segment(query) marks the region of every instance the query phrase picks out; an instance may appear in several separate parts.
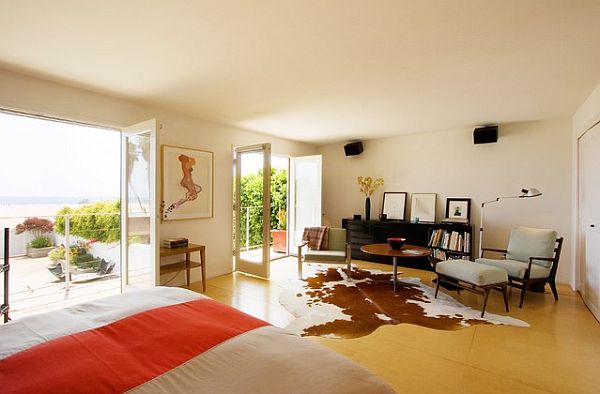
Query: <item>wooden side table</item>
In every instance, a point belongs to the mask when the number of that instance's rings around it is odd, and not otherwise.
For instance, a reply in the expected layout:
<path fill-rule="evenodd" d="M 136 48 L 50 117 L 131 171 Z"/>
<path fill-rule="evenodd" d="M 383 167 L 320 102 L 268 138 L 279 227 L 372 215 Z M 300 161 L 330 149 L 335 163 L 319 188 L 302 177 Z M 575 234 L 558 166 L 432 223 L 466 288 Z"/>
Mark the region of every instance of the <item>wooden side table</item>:
<path fill-rule="evenodd" d="M 202 284 L 203 292 L 206 292 L 206 282 L 205 259 L 205 245 L 193 244 L 189 243 L 187 247 L 169 248 L 160 247 L 160 256 L 161 258 L 169 256 L 173 256 L 185 254 L 185 260 L 167 264 L 160 266 L 160 273 L 163 274 L 180 271 L 184 269 L 186 270 L 186 283 L 189 288 L 190 284 L 190 269 L 193 268 L 200 267 L 201 269 Z M 199 251 L 200 257 L 200 262 L 192 261 L 191 258 L 191 254 Z"/>

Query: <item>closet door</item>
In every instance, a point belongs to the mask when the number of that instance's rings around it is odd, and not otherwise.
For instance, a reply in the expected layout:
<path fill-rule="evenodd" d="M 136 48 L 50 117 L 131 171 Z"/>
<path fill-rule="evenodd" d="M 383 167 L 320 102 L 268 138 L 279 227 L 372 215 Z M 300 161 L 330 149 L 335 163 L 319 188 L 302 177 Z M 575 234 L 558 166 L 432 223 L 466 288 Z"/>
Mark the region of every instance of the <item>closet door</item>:
<path fill-rule="evenodd" d="M 585 303 L 596 317 L 600 321 L 600 170 L 600 123 L 582 135 L 578 141 L 579 157 L 579 246 L 581 274 L 581 292 Z"/>

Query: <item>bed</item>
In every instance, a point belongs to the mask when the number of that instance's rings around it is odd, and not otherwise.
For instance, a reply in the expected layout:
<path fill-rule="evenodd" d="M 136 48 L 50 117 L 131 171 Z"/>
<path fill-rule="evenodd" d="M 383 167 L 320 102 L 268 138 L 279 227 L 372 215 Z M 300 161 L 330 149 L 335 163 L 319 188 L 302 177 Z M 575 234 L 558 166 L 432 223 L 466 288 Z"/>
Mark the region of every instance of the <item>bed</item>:
<path fill-rule="evenodd" d="M 0 392 L 7 393 L 105 392 L 176 393 L 206 392 L 214 393 L 393 393 L 391 388 L 364 368 L 325 348 L 197 293 L 178 288 L 157 287 L 105 298 L 55 311 L 23 318 L 0 326 Z"/>

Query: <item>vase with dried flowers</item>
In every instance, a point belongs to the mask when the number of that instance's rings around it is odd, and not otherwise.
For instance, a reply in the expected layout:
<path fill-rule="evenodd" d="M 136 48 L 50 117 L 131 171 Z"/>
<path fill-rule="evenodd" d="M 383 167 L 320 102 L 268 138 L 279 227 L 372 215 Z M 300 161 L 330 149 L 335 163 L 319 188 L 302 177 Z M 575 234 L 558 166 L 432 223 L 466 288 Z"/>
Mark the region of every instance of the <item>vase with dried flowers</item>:
<path fill-rule="evenodd" d="M 376 190 L 376 189 L 384 184 L 383 178 L 378 178 L 374 180 L 371 176 L 365 177 L 359 176 L 357 179 L 359 187 L 361 192 L 365 194 L 366 198 L 365 205 L 365 216 L 366 220 L 370 220 L 370 198 Z"/>

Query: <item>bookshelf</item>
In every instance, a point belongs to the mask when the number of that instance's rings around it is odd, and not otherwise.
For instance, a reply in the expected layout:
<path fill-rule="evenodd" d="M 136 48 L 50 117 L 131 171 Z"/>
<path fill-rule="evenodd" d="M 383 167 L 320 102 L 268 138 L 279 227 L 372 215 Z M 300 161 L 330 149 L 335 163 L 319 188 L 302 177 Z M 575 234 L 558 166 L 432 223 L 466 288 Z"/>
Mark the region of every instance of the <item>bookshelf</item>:
<path fill-rule="evenodd" d="M 430 229 L 428 237 L 429 239 L 428 246 L 432 251 L 432 257 L 438 260 L 446 260 L 450 258 L 459 259 L 471 260 L 472 250 L 472 234 L 470 229 L 463 228 L 464 226 L 457 227 L 453 226 L 445 228 Z"/>

